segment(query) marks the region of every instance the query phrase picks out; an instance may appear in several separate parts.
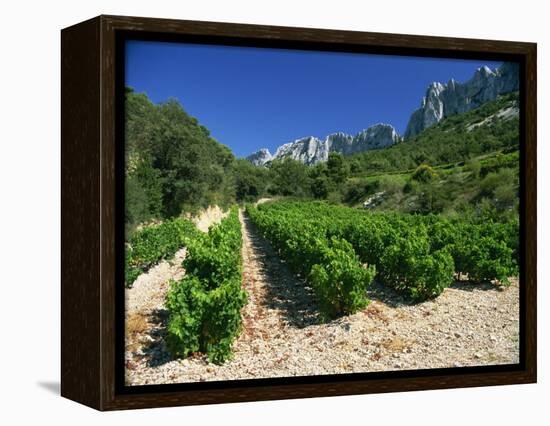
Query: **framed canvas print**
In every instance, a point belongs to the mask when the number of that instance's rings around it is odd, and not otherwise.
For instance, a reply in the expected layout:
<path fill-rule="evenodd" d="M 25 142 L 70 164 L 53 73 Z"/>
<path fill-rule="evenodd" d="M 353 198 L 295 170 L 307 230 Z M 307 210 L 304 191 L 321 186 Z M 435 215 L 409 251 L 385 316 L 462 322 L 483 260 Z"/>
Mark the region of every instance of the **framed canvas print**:
<path fill-rule="evenodd" d="M 536 382 L 536 44 L 526 43 L 109 16 L 101 16 L 62 30 L 62 396 L 102 410 L 525 383 Z"/>

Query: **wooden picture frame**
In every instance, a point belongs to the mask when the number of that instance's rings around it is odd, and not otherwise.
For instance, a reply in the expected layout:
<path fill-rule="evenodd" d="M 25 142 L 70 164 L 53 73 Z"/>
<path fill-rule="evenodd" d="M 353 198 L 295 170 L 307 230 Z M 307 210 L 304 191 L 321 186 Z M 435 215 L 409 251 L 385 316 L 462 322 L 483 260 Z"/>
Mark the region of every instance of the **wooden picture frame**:
<path fill-rule="evenodd" d="M 62 215 L 61 372 L 61 395 L 99 410 L 106 410 L 359 394 L 528 383 L 536 382 L 537 351 L 536 290 L 536 74 L 536 44 L 530 43 L 329 30 L 113 16 L 100 16 L 61 30 L 62 64 L 62 150 L 62 186 L 61 209 Z M 124 231 L 119 219 L 124 197 L 120 196 L 123 159 L 119 132 L 124 123 L 118 111 L 121 107 L 120 91 L 125 86 L 121 69 L 121 44 L 128 36 L 140 39 L 199 41 L 203 43 L 313 50 L 374 53 L 457 58 L 510 59 L 520 63 L 521 129 L 521 212 L 520 363 L 516 365 L 442 369 L 270 379 L 147 386 L 143 389 L 127 389 L 119 382 L 124 360 L 120 356 L 124 330 L 119 310 L 124 300 L 117 254 Z"/>

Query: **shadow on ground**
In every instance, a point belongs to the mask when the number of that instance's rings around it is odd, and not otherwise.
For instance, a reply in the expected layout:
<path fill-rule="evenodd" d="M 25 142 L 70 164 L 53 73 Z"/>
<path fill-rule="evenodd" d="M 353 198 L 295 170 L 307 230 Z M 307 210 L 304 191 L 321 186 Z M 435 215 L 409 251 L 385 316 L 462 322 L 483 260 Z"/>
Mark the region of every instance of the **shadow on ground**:
<path fill-rule="evenodd" d="M 373 280 L 368 287 L 367 292 L 369 299 L 378 301 L 383 303 L 393 308 L 405 306 L 410 306 L 418 303 L 410 298 L 404 296 L 392 288 L 388 286 L 381 284 L 377 280 Z"/>
<path fill-rule="evenodd" d="M 256 259 L 260 267 L 259 273 L 264 275 L 267 285 L 266 304 L 267 308 L 280 310 L 283 315 L 283 319 L 292 327 L 302 328 L 319 323 L 319 315 L 316 307 L 311 288 L 305 282 L 294 275 L 289 269 L 288 265 L 281 259 L 267 240 L 262 237 L 246 213 L 243 218 L 248 231 L 252 248 L 256 254 Z"/>
<path fill-rule="evenodd" d="M 379 301 L 389 306 L 394 308 L 406 306 L 411 306 L 423 303 L 423 301 L 416 301 L 406 296 L 401 294 L 394 289 L 375 280 L 369 285 L 367 292 L 370 299 Z M 506 287 L 499 286 L 489 282 L 479 283 L 474 283 L 467 281 L 454 281 L 449 287 L 450 288 L 458 290 L 471 292 L 475 290 L 490 291 L 497 291 L 502 290 Z"/>
<path fill-rule="evenodd" d="M 486 282 L 478 283 L 466 281 L 455 281 L 448 287 L 454 289 L 471 292 L 475 290 L 490 291 L 497 291 L 504 290 L 507 286 L 497 285 L 490 282 Z"/>
<path fill-rule="evenodd" d="M 149 343 L 143 347 L 142 351 L 147 361 L 147 365 L 150 367 L 157 367 L 167 363 L 173 360 L 173 358 L 168 350 L 166 346 L 166 341 L 168 317 L 168 311 L 165 309 L 156 309 L 151 313 L 150 318 L 151 323 L 156 324 L 148 331 L 148 337 Z"/>
<path fill-rule="evenodd" d="M 47 391 L 56 395 L 60 395 L 60 382 L 53 382 L 46 381 L 42 382 L 37 382 L 37 385 Z"/>

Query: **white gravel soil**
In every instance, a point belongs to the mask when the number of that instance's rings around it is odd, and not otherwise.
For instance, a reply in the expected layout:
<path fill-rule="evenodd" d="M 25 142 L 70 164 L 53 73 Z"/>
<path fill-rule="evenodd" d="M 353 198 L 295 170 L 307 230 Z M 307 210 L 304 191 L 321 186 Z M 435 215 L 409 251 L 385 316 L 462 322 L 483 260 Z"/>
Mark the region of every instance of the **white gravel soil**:
<path fill-rule="evenodd" d="M 243 310 L 243 331 L 234 344 L 234 358 L 220 366 L 208 363 L 204 354 L 185 359 L 172 359 L 163 342 L 167 314 L 163 306 L 168 276 L 183 274 L 179 260 L 168 266 L 163 262 L 147 274 L 162 278 L 146 279 L 148 291 L 140 291 L 140 277 L 132 289 L 127 292 L 127 321 L 126 384 L 134 385 L 312 375 L 519 363 L 519 283 L 514 279 L 509 287 L 455 283 L 434 300 L 412 305 L 388 287 L 373 283 L 369 291 L 372 302 L 364 311 L 323 324 L 319 324 L 311 289 L 292 274 L 266 241 L 256 231 L 248 218 L 241 213 L 240 217 L 243 228 L 243 284 L 249 295 L 249 302 Z M 183 250 L 176 255 L 181 259 L 184 255 Z"/>

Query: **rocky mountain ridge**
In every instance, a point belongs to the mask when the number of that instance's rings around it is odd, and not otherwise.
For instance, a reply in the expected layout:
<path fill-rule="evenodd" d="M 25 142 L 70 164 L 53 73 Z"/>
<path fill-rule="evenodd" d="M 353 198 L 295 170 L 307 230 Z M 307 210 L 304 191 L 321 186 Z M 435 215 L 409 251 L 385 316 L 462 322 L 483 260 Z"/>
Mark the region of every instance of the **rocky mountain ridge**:
<path fill-rule="evenodd" d="M 256 166 L 262 166 L 273 159 L 273 157 L 267 148 L 262 148 L 254 153 L 245 158 Z"/>
<path fill-rule="evenodd" d="M 291 158 L 309 165 L 316 164 L 327 160 L 329 153 L 334 152 L 349 155 L 375 149 L 384 148 L 405 139 L 410 139 L 429 127 L 452 115 L 466 112 L 476 108 L 487 102 L 494 100 L 500 95 L 519 90 L 519 68 L 517 64 L 505 62 L 499 68 L 492 70 L 486 66 L 478 68 L 470 79 L 462 84 L 453 79 L 446 84 L 434 82 L 429 85 L 420 107 L 411 114 L 404 136 L 400 136 L 392 125 L 380 123 L 367 128 L 354 136 L 341 132 L 331 134 L 322 140 L 313 136 L 304 137 L 279 146 L 273 156 L 268 150 L 264 148 L 247 157 L 249 161 L 258 166 L 262 166 L 276 159 Z"/>
<path fill-rule="evenodd" d="M 304 137 L 288 143 L 281 145 L 273 155 L 266 148 L 262 149 L 247 157 L 249 161 L 258 166 L 264 165 L 270 161 L 277 159 L 290 158 L 304 163 L 310 165 L 320 162 L 327 161 L 329 153 L 334 152 L 340 153 L 344 155 L 349 155 L 373 149 L 382 148 L 394 144 L 402 139 L 392 125 L 379 123 L 361 131 L 354 136 L 341 132 L 334 133 L 327 136 L 322 140 L 313 136 Z"/>

